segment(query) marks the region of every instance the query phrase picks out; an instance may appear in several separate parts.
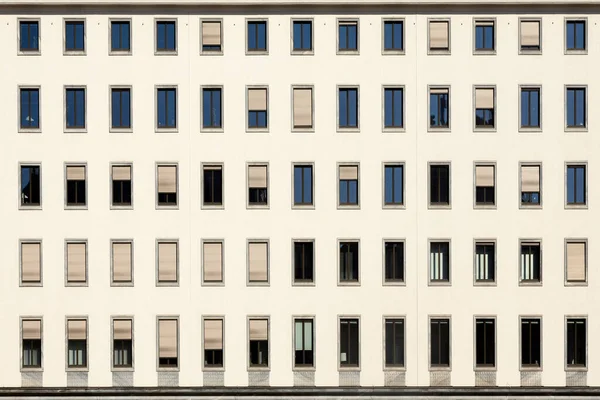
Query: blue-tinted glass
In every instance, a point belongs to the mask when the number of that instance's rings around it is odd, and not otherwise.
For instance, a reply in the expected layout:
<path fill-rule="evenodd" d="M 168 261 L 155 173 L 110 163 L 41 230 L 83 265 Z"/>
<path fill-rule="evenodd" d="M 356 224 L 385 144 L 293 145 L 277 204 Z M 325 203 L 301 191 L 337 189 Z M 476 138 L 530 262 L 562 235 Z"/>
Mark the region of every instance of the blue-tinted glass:
<path fill-rule="evenodd" d="M 397 203 L 402 203 L 403 201 L 403 197 L 402 193 L 403 185 L 402 179 L 403 179 L 402 167 L 394 167 L 394 202 Z"/>
<path fill-rule="evenodd" d="M 33 51 L 38 50 L 38 28 L 38 22 L 34 21 L 24 21 L 20 23 L 20 51 Z"/>
<path fill-rule="evenodd" d="M 130 30 L 129 22 L 123 21 L 116 22 L 112 22 L 111 27 L 111 46 L 112 50 L 130 50 L 130 35 L 129 28 Z"/>
<path fill-rule="evenodd" d="M 21 190 L 25 189 L 28 185 L 30 181 L 31 172 L 31 167 L 21 167 Z"/>
<path fill-rule="evenodd" d="M 310 168 L 305 168 L 304 171 L 303 188 L 304 186 L 304 203 L 312 203 L 312 175 L 311 173 L 312 169 Z"/>
<path fill-rule="evenodd" d="M 394 27 L 392 22 L 385 22 L 384 25 L 384 49 L 389 50 L 389 49 L 393 49 L 394 39 L 394 35 L 393 37 L 394 31 Z"/>
<path fill-rule="evenodd" d="M 576 196 L 576 202 L 580 203 L 584 203 L 585 191 L 585 181 L 584 168 L 581 168 L 581 167 L 576 169 L 576 182 L 577 190 L 575 194 Z"/>
<path fill-rule="evenodd" d="M 479 26 L 477 26 L 476 29 L 476 49 L 482 49 L 484 44 L 484 31 L 483 27 Z"/>
<path fill-rule="evenodd" d="M 403 117 L 402 113 L 403 107 L 403 98 L 402 94 L 403 94 L 402 90 L 394 90 L 394 125 L 397 126 L 403 126 Z"/>
<path fill-rule="evenodd" d="M 492 26 L 486 26 L 485 29 L 485 42 L 484 44 L 486 49 L 493 49 L 494 35 L 494 27 Z"/>
<path fill-rule="evenodd" d="M 393 195 L 394 197 L 393 187 L 394 183 L 393 178 L 393 168 L 391 167 L 386 167 L 385 170 L 385 178 L 384 182 L 385 186 L 385 203 L 388 204 L 393 203 Z"/>
<path fill-rule="evenodd" d="M 166 47 L 166 41 L 165 43 L 166 37 L 166 28 L 164 23 L 158 23 L 157 26 L 157 49 L 165 49 Z"/>
<path fill-rule="evenodd" d="M 67 111 L 66 109 L 67 117 L 67 127 L 71 127 L 75 125 L 75 116 L 74 112 L 75 106 L 75 94 L 73 90 L 68 90 L 67 93 L 67 105 L 66 103 Z"/>
<path fill-rule="evenodd" d="M 211 120 L 212 116 L 211 103 L 211 91 L 209 90 L 203 90 L 203 101 L 202 99 L 203 105 L 203 127 L 208 127 L 212 126 Z"/>
<path fill-rule="evenodd" d="M 348 41 L 347 45 L 349 50 L 356 50 L 357 48 L 357 26 L 353 25 L 351 25 L 347 27 L 348 31 Z"/>
<path fill-rule="evenodd" d="M 302 48 L 306 50 L 308 50 L 312 49 L 312 45 L 311 30 L 312 23 L 310 22 L 306 22 L 302 24 Z"/>
<path fill-rule="evenodd" d="M 302 188 L 303 184 L 302 179 L 302 168 L 300 167 L 295 167 L 294 170 L 294 203 L 298 204 L 303 202 L 302 201 Z"/>
<path fill-rule="evenodd" d="M 266 127 L 267 125 L 267 115 L 265 111 L 259 111 L 258 113 L 257 111 L 258 126 L 261 127 Z"/>
<path fill-rule="evenodd" d="M 257 45 L 256 38 L 256 24 L 254 23 L 248 23 L 248 34 L 247 32 L 248 40 L 248 49 L 256 49 Z"/>
<path fill-rule="evenodd" d="M 403 23 L 401 22 L 396 22 L 392 25 L 394 26 L 394 31 L 393 35 L 394 39 L 394 43 L 393 48 L 397 50 L 402 50 L 403 48 Z"/>
<path fill-rule="evenodd" d="M 568 89 L 567 92 L 567 125 L 570 126 L 574 126 L 575 124 L 575 91 L 572 89 Z"/>
<path fill-rule="evenodd" d="M 83 50 L 84 48 L 84 25 L 82 22 L 78 22 L 75 26 L 75 46 L 77 50 Z"/>
<path fill-rule="evenodd" d="M 352 127 L 357 127 L 357 114 L 358 110 L 357 99 L 357 92 L 354 88 L 348 91 L 348 108 L 349 106 L 348 115 L 348 125 Z"/>
<path fill-rule="evenodd" d="M 341 180 L 339 185 L 340 187 L 339 192 L 340 198 L 339 200 L 340 204 L 347 204 L 348 202 L 348 181 L 342 180 L 344 181 Z"/>
<path fill-rule="evenodd" d="M 129 50 L 130 48 L 130 26 L 129 22 L 126 22 L 121 24 L 121 32 L 122 44 L 122 48 L 125 49 Z"/>
<path fill-rule="evenodd" d="M 438 95 L 436 94 L 430 94 L 430 126 L 438 126 L 439 124 L 439 118 L 440 118 L 439 114 L 438 99 Z"/>
<path fill-rule="evenodd" d="M 340 25 L 339 28 L 339 48 L 342 49 L 347 49 L 348 44 L 347 41 L 347 26 Z"/>
<path fill-rule="evenodd" d="M 122 125 L 125 127 L 130 127 L 130 111 L 131 107 L 130 102 L 130 92 L 131 91 L 127 90 L 126 91 L 122 91 L 121 106 L 122 114 L 121 119 L 122 117 Z"/>
<path fill-rule="evenodd" d="M 75 112 L 76 124 L 79 126 L 85 126 L 85 98 L 83 90 L 77 90 L 76 93 L 76 99 L 75 103 L 76 107 L 76 114 Z"/>
<path fill-rule="evenodd" d="M 111 49 L 113 50 L 120 49 L 120 36 L 121 38 L 120 28 L 118 24 L 114 23 L 112 23 L 111 28 Z"/>
<path fill-rule="evenodd" d="M 212 93 L 212 99 L 213 125 L 217 127 L 221 127 L 221 91 L 219 90 L 214 90 Z"/>
<path fill-rule="evenodd" d="M 302 41 L 302 26 L 299 22 L 294 22 L 293 27 L 293 43 L 294 49 L 301 49 Z"/>
<path fill-rule="evenodd" d="M 576 104 L 575 115 L 575 122 L 577 126 L 585 126 L 585 91 L 581 89 L 575 90 L 575 100 Z"/>
<path fill-rule="evenodd" d="M 176 46 L 175 43 L 175 24 L 173 23 L 167 23 L 166 28 L 166 38 L 167 48 L 170 50 L 174 50 Z"/>
<path fill-rule="evenodd" d="M 256 127 L 257 125 L 257 112 L 253 111 L 249 111 L 248 114 L 248 126 L 251 127 Z"/>
<path fill-rule="evenodd" d="M 567 202 L 570 203 L 574 203 L 575 201 L 575 168 L 569 167 L 567 170 Z"/>
<path fill-rule="evenodd" d="M 258 27 L 258 48 L 261 49 L 266 49 L 266 23 L 259 23 L 257 29 Z"/>
<path fill-rule="evenodd" d="M 165 127 L 166 125 L 166 99 L 167 95 L 165 90 L 159 90 L 158 93 L 157 106 L 158 110 L 157 114 L 158 122 L 158 126 L 161 127 Z"/>
<path fill-rule="evenodd" d="M 20 49 L 23 50 L 29 49 L 29 25 L 30 24 L 21 22 L 20 25 Z"/>
<path fill-rule="evenodd" d="M 584 49 L 585 47 L 585 23 L 581 22 L 577 22 L 579 23 L 576 23 L 575 32 L 575 45 L 577 49 Z"/>
<path fill-rule="evenodd" d="M 340 90 L 339 93 L 339 126 L 341 127 L 348 126 L 348 91 L 346 90 Z"/>
<path fill-rule="evenodd" d="M 21 110 L 20 121 L 21 127 L 26 128 L 39 128 L 39 91 L 36 89 L 22 89 L 20 94 Z"/>
<path fill-rule="evenodd" d="M 539 126 L 539 91 L 535 90 L 537 91 L 531 91 L 530 94 L 531 113 L 530 116 L 531 120 L 530 124 L 535 127 Z"/>
<path fill-rule="evenodd" d="M 34 128 L 39 128 L 39 90 L 35 89 L 30 92 L 30 126 Z"/>
<path fill-rule="evenodd" d="M 524 89 L 521 93 L 521 126 L 530 126 L 531 122 L 530 121 L 529 106 L 530 92 Z"/>
<path fill-rule="evenodd" d="M 358 202 L 357 195 L 358 197 L 358 182 L 355 180 L 351 180 L 353 181 L 349 181 L 349 200 L 350 204 L 357 204 Z"/>
<path fill-rule="evenodd" d="M 169 127 L 175 127 L 176 125 L 176 95 L 175 90 L 168 90 L 167 93 L 167 122 Z"/>
<path fill-rule="evenodd" d="M 75 47 L 75 29 L 73 24 L 71 23 L 67 23 L 66 26 L 66 49 L 74 49 Z"/>
<path fill-rule="evenodd" d="M 112 90 L 112 123 L 113 127 L 117 127 L 120 126 L 121 106 L 121 99 L 120 92 L 116 90 Z"/>
<path fill-rule="evenodd" d="M 385 117 L 384 115 L 385 123 L 385 127 L 389 127 L 393 126 L 393 91 L 390 89 L 385 89 L 385 100 L 384 98 L 385 106 Z"/>
<path fill-rule="evenodd" d="M 575 47 L 575 23 L 571 22 L 567 22 L 567 48 L 570 49 L 574 49 Z"/>

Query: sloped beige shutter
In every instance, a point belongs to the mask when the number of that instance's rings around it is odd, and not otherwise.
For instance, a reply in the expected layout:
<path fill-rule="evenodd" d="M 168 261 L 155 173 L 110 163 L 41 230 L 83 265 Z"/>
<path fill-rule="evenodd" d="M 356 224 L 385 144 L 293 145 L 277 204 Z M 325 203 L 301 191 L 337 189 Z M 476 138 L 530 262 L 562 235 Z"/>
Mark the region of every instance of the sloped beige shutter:
<path fill-rule="evenodd" d="M 476 187 L 494 187 L 494 166 L 476 166 Z"/>
<path fill-rule="evenodd" d="M 445 88 L 431 88 L 430 90 L 430 94 L 449 94 L 449 89 Z"/>
<path fill-rule="evenodd" d="M 584 282 L 586 279 L 586 259 L 585 255 L 586 251 L 586 246 L 585 242 L 578 242 L 576 243 L 572 242 L 567 244 L 567 281 L 580 281 Z"/>
<path fill-rule="evenodd" d="M 339 179 L 342 180 L 357 180 L 358 178 L 358 167 L 356 166 L 340 166 L 339 169 Z"/>
<path fill-rule="evenodd" d="M 521 46 L 540 46 L 540 21 L 522 21 L 520 34 Z"/>
<path fill-rule="evenodd" d="M 248 167 L 248 184 L 250 188 L 267 188 L 267 165 L 252 165 Z"/>
<path fill-rule="evenodd" d="M 202 41 L 203 45 L 216 46 L 221 46 L 221 21 L 207 21 L 202 23 Z"/>
<path fill-rule="evenodd" d="M 267 281 L 268 261 L 268 244 L 265 242 L 248 243 L 249 273 L 249 281 L 265 282 Z"/>
<path fill-rule="evenodd" d="M 253 89 L 248 89 L 248 111 L 267 111 L 267 88 L 255 88 Z"/>
<path fill-rule="evenodd" d="M 70 282 L 86 282 L 86 243 L 67 243 L 67 280 Z"/>
<path fill-rule="evenodd" d="M 131 243 L 121 242 L 117 242 L 112 244 L 113 248 L 113 280 L 115 281 L 130 282 L 132 279 L 132 247 Z"/>
<path fill-rule="evenodd" d="M 521 176 L 522 192 L 540 192 L 540 166 L 521 166 Z"/>
<path fill-rule="evenodd" d="M 158 244 L 158 273 L 160 282 L 177 282 L 177 242 L 162 242 Z"/>
<path fill-rule="evenodd" d="M 429 41 L 430 49 L 437 49 L 441 50 L 449 48 L 449 28 L 448 21 L 430 21 L 429 26 Z"/>
<path fill-rule="evenodd" d="M 249 321 L 249 332 L 250 340 L 252 341 L 256 340 L 257 341 L 261 341 L 268 340 L 268 320 L 264 319 L 253 319 Z"/>
<path fill-rule="evenodd" d="M 476 88 L 476 109 L 494 109 L 494 88 Z"/>
<path fill-rule="evenodd" d="M 22 268 L 22 281 L 27 282 L 39 282 L 41 279 L 41 243 L 22 243 L 21 246 Z"/>
<path fill-rule="evenodd" d="M 177 179 L 177 167 L 172 165 L 168 166 L 163 165 L 158 167 L 158 193 L 176 193 Z"/>
<path fill-rule="evenodd" d="M 85 180 L 85 166 L 67 166 L 67 180 Z"/>
<path fill-rule="evenodd" d="M 308 88 L 295 88 L 293 92 L 293 113 L 294 111 L 293 119 L 294 127 L 312 127 L 312 89 Z"/>
<path fill-rule="evenodd" d="M 41 320 L 22 320 L 22 339 L 41 340 Z"/>
<path fill-rule="evenodd" d="M 204 342 L 205 350 L 223 350 L 223 321 L 219 319 L 220 320 L 204 320 Z"/>
<path fill-rule="evenodd" d="M 132 340 L 132 320 L 125 319 L 123 320 L 114 320 L 113 323 L 114 332 L 113 333 L 113 340 Z"/>
<path fill-rule="evenodd" d="M 218 242 L 214 242 L 210 243 L 207 242 L 203 244 L 204 258 L 204 280 L 212 282 L 222 282 L 222 243 Z"/>
<path fill-rule="evenodd" d="M 87 340 L 87 320 L 68 320 L 68 340 Z"/>
<path fill-rule="evenodd" d="M 159 358 L 177 358 L 177 339 L 178 333 L 177 320 L 159 320 Z"/>
<path fill-rule="evenodd" d="M 113 166 L 112 169 L 112 174 L 113 180 L 124 181 L 132 180 L 131 179 L 131 167 L 129 166 Z"/>

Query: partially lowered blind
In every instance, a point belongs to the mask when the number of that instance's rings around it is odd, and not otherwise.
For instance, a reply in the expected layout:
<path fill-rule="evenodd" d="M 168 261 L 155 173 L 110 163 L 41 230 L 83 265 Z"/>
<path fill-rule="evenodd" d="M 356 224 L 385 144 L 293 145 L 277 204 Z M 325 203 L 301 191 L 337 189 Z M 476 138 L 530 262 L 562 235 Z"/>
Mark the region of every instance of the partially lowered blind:
<path fill-rule="evenodd" d="M 358 178 L 358 167 L 356 166 L 340 166 L 339 169 L 339 179 L 342 180 L 357 180 Z"/>
<path fill-rule="evenodd" d="M 268 261 L 268 246 L 266 242 L 254 242 L 248 244 L 249 274 L 249 281 L 265 282 L 267 281 Z"/>
<path fill-rule="evenodd" d="M 116 242 L 112 244 L 113 248 L 113 281 L 130 282 L 132 279 L 132 245 L 128 242 Z"/>
<path fill-rule="evenodd" d="M 67 176 L 67 180 L 85 180 L 85 166 L 67 166 L 66 174 Z"/>
<path fill-rule="evenodd" d="M 131 167 L 129 166 L 113 166 L 112 169 L 112 174 L 113 180 L 120 180 L 118 181 L 125 180 L 123 181 L 131 180 Z"/>
<path fill-rule="evenodd" d="M 205 350 L 223 350 L 223 321 L 219 319 L 217 320 L 204 320 L 204 344 Z"/>
<path fill-rule="evenodd" d="M 430 21 L 429 26 L 429 41 L 430 49 L 435 50 L 444 50 L 449 48 L 449 28 L 448 21 Z"/>
<path fill-rule="evenodd" d="M 207 21 L 202 23 L 202 44 L 210 46 L 221 46 L 221 23 L 218 21 Z"/>
<path fill-rule="evenodd" d="M 159 282 L 177 282 L 177 242 L 160 242 L 158 245 L 158 278 Z"/>
<path fill-rule="evenodd" d="M 21 243 L 22 279 L 23 282 L 39 282 L 41 279 L 41 243 Z"/>
<path fill-rule="evenodd" d="M 67 280 L 70 282 L 85 282 L 86 278 L 86 243 L 67 243 Z"/>
<path fill-rule="evenodd" d="M 253 165 L 248 167 L 248 184 L 250 188 L 267 188 L 267 165 Z"/>
<path fill-rule="evenodd" d="M 312 89 L 308 88 L 295 88 L 293 91 L 293 119 L 294 127 L 312 127 Z"/>
<path fill-rule="evenodd" d="M 494 166 L 476 166 L 476 187 L 494 187 Z"/>
<path fill-rule="evenodd" d="M 478 88 L 475 93 L 476 97 L 476 109 L 494 109 L 494 88 Z"/>
<path fill-rule="evenodd" d="M 521 21 L 521 27 L 520 34 L 521 46 L 528 47 L 540 47 L 540 21 Z"/>
<path fill-rule="evenodd" d="M 177 334 L 178 336 L 177 320 L 166 320 L 159 320 L 159 358 L 177 358 Z"/>
<path fill-rule="evenodd" d="M 41 320 L 22 320 L 22 339 L 41 340 Z"/>
<path fill-rule="evenodd" d="M 132 340 L 132 320 L 125 319 L 123 320 L 114 320 L 113 323 L 114 332 L 113 333 L 113 340 Z"/>
<path fill-rule="evenodd" d="M 268 340 L 268 320 L 264 319 L 253 319 L 249 321 L 249 332 L 250 340 L 253 341 L 255 340 L 260 341 Z"/>
<path fill-rule="evenodd" d="M 168 166 L 163 165 L 158 167 L 158 193 L 176 193 L 177 173 L 177 167 L 172 165 Z"/>
<path fill-rule="evenodd" d="M 267 107 L 267 89 L 263 88 L 257 88 L 253 89 L 248 89 L 248 111 L 266 111 Z"/>
<path fill-rule="evenodd" d="M 204 258 L 204 280 L 210 282 L 222 282 L 222 243 L 218 242 L 207 242 L 203 244 Z"/>
<path fill-rule="evenodd" d="M 67 324 L 68 330 L 68 340 L 86 340 L 87 332 L 87 320 L 69 320 Z"/>
<path fill-rule="evenodd" d="M 585 269 L 586 259 L 585 261 L 586 246 L 585 242 L 571 242 L 567 244 L 567 281 L 575 281 L 584 282 L 586 279 L 586 267 Z"/>
<path fill-rule="evenodd" d="M 522 192 L 540 192 L 540 166 L 521 166 L 521 176 Z"/>

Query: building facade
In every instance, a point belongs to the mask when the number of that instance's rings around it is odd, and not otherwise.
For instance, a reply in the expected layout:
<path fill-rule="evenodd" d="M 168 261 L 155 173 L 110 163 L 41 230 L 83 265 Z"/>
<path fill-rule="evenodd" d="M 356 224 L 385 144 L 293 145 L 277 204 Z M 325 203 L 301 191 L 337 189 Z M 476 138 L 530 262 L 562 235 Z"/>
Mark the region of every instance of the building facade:
<path fill-rule="evenodd" d="M 97 388 L 99 394 L 133 386 L 139 395 L 152 388 L 187 396 L 208 387 L 221 396 L 233 387 L 320 395 L 319 388 L 334 387 L 355 394 L 374 386 L 373 393 L 427 395 L 419 390 L 441 386 L 450 391 L 496 389 L 498 394 L 585 393 L 600 384 L 597 263 L 595 211 L 599 119 L 593 111 L 600 100 L 595 76 L 600 53 L 597 43 L 600 3 L 595 0 L 554 2 L 390 1 L 195 1 L 23 1 L 1 3 L 4 130 L 0 136 L 1 230 L 0 352 L 4 358 L 0 383 L 6 393 L 36 386 L 39 396 L 54 388 Z"/>

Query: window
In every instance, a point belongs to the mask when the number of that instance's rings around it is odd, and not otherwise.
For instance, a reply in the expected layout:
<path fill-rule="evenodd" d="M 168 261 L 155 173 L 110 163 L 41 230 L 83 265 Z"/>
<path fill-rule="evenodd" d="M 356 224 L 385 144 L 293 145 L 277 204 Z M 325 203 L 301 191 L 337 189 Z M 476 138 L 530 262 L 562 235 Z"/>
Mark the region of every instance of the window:
<path fill-rule="evenodd" d="M 41 281 L 42 263 L 41 242 L 20 242 L 21 278 L 21 285 L 40 285 Z"/>
<path fill-rule="evenodd" d="M 520 246 L 520 256 L 521 258 L 520 263 L 521 268 L 520 279 L 522 283 L 541 283 L 541 246 L 539 242 L 522 242 Z"/>
<path fill-rule="evenodd" d="M 68 356 L 67 354 L 68 362 L 67 366 L 69 369 L 74 368 L 87 368 L 87 319 L 69 319 L 67 322 L 67 326 Z"/>
<path fill-rule="evenodd" d="M 355 367 L 359 367 L 359 320 L 355 318 L 341 318 L 340 323 L 340 368 Z"/>
<path fill-rule="evenodd" d="M 537 318 L 521 318 L 521 368 L 541 368 L 541 319 Z"/>
<path fill-rule="evenodd" d="M 385 101 L 384 110 L 385 115 L 384 118 L 384 129 L 400 129 L 404 127 L 403 113 L 404 109 L 403 100 L 404 91 L 403 88 L 384 88 L 384 103 Z"/>
<path fill-rule="evenodd" d="M 430 206 L 450 206 L 450 165 L 430 165 Z"/>
<path fill-rule="evenodd" d="M 585 87 L 568 87 L 567 90 L 566 114 L 567 120 L 567 128 L 587 128 L 587 96 Z"/>
<path fill-rule="evenodd" d="M 260 52 L 267 52 L 267 21 L 247 21 L 247 53 Z"/>
<path fill-rule="evenodd" d="M 404 242 L 400 241 L 384 241 L 385 262 L 385 283 L 404 283 Z"/>
<path fill-rule="evenodd" d="M 521 128 L 541 128 L 540 119 L 540 88 L 521 88 L 521 97 L 520 101 L 521 109 L 521 125 L 520 123 Z"/>
<path fill-rule="evenodd" d="M 248 165 L 248 202 L 249 206 L 268 206 L 268 165 Z"/>
<path fill-rule="evenodd" d="M 339 242 L 339 283 L 359 283 L 359 243 L 355 241 L 350 242 Z"/>
<path fill-rule="evenodd" d="M 587 204 L 586 200 L 587 194 L 587 187 L 586 165 L 567 165 L 567 205 L 576 205 L 583 206 Z"/>
<path fill-rule="evenodd" d="M 489 318 L 477 318 L 475 323 L 476 325 L 476 367 L 480 368 L 483 367 L 495 367 L 496 362 L 496 358 L 495 354 L 496 348 L 495 344 L 496 340 L 495 335 L 496 335 L 495 328 L 495 319 Z"/>
<path fill-rule="evenodd" d="M 203 282 L 209 284 L 216 284 L 223 283 L 223 242 L 219 241 L 205 241 L 202 243 L 203 249 Z"/>
<path fill-rule="evenodd" d="M 157 129 L 177 129 L 177 88 L 158 88 L 156 93 L 157 97 L 157 111 L 156 115 L 157 121 Z"/>
<path fill-rule="evenodd" d="M 41 167 L 38 165 L 20 165 L 20 171 L 21 199 L 20 203 L 22 207 L 37 207 L 41 206 Z"/>
<path fill-rule="evenodd" d="M 158 206 L 178 206 L 178 197 L 177 188 L 178 184 L 177 173 L 177 165 L 157 165 L 157 202 Z"/>
<path fill-rule="evenodd" d="M 131 319 L 113 319 L 113 368 L 131 368 L 133 365 L 133 342 L 132 338 L 133 334 L 132 321 Z"/>
<path fill-rule="evenodd" d="M 404 367 L 405 349 L 405 342 L 404 319 L 385 319 L 385 368 L 398 368 Z"/>
<path fill-rule="evenodd" d="M 82 285 L 87 284 L 87 242 L 66 242 L 66 272 L 67 274 L 66 285 Z"/>
<path fill-rule="evenodd" d="M 114 165 L 111 167 L 112 183 L 112 206 L 117 207 L 127 207 L 132 205 L 132 167 L 127 165 Z"/>
<path fill-rule="evenodd" d="M 120 284 L 122 285 L 133 284 L 133 243 L 130 241 L 114 241 L 111 243 L 112 251 L 112 278 L 111 280 L 113 284 Z"/>
<path fill-rule="evenodd" d="M 359 206 L 358 165 L 339 165 L 339 206 Z"/>
<path fill-rule="evenodd" d="M 129 129 L 132 127 L 131 120 L 131 88 L 111 88 L 111 129 Z"/>
<path fill-rule="evenodd" d="M 268 97 L 267 88 L 248 88 L 247 98 L 248 110 L 248 118 L 247 116 L 248 129 L 266 129 L 268 125 L 268 118 L 267 114 L 268 106 Z"/>
<path fill-rule="evenodd" d="M 358 21 L 338 21 L 338 53 L 351 52 L 358 52 Z"/>
<path fill-rule="evenodd" d="M 314 283 L 314 241 L 296 241 L 293 243 L 294 247 L 294 283 Z"/>
<path fill-rule="evenodd" d="M 478 129 L 491 129 L 495 128 L 495 88 L 476 88 L 475 91 L 475 127 Z"/>
<path fill-rule="evenodd" d="M 269 280 L 269 254 L 268 242 L 250 241 L 252 242 L 248 242 L 248 283 L 268 284 Z"/>
<path fill-rule="evenodd" d="M 249 364 L 250 368 L 257 367 L 269 367 L 269 349 L 268 326 L 269 322 L 268 319 L 249 319 Z"/>
<path fill-rule="evenodd" d="M 39 39 L 40 35 L 39 28 L 39 21 L 23 20 L 19 22 L 19 50 L 24 53 L 36 53 L 40 51 L 39 44 Z"/>
<path fill-rule="evenodd" d="M 176 21 L 173 20 L 169 21 L 156 21 L 156 53 L 172 53 L 177 51 L 177 45 L 176 41 L 177 37 L 176 30 Z"/>
<path fill-rule="evenodd" d="M 403 192 L 404 188 L 403 184 L 404 178 L 404 165 L 384 165 L 384 206 L 400 206 L 404 205 L 404 201 Z"/>
<path fill-rule="evenodd" d="M 178 266 L 179 262 L 178 241 L 159 241 L 157 244 L 157 285 L 178 285 Z"/>
<path fill-rule="evenodd" d="M 450 283 L 450 242 L 430 242 L 430 259 L 429 263 L 430 271 L 430 283 Z"/>
<path fill-rule="evenodd" d="M 209 20 L 211 21 L 202 21 L 202 33 L 201 37 L 202 41 L 202 53 L 210 54 L 211 53 L 222 53 L 222 31 L 221 26 L 223 22 L 219 21 Z"/>
<path fill-rule="evenodd" d="M 400 20 L 394 20 L 392 21 L 384 21 L 384 52 L 404 52 L 404 21 Z"/>
<path fill-rule="evenodd" d="M 178 343 L 179 331 L 178 326 L 179 322 L 177 319 L 159 318 L 158 321 L 158 368 L 163 369 L 171 369 L 178 368 Z"/>
<path fill-rule="evenodd" d="M 86 92 L 85 88 L 66 88 L 66 107 L 65 111 L 66 115 L 66 129 L 77 129 L 81 130 L 86 128 Z"/>
<path fill-rule="evenodd" d="M 82 207 L 87 205 L 86 198 L 86 166 L 78 165 L 80 166 L 70 165 L 66 167 L 66 178 L 67 200 L 67 207 L 75 207 L 77 206 Z"/>
<path fill-rule="evenodd" d="M 450 319 L 446 318 L 432 318 L 430 321 L 430 368 L 450 368 L 450 350 L 451 346 L 450 335 Z"/>
<path fill-rule="evenodd" d="M 65 52 L 76 52 L 81 53 L 85 51 L 85 21 L 81 20 L 76 20 L 72 21 L 65 21 Z"/>
<path fill-rule="evenodd" d="M 223 167 L 220 165 L 203 165 L 203 206 L 223 206 Z"/>
<path fill-rule="evenodd" d="M 482 51 L 491 52 L 495 51 L 495 21 L 475 21 L 475 51 L 477 52 Z"/>
<path fill-rule="evenodd" d="M 491 206 L 495 205 L 495 165 L 475 165 L 475 202 L 476 206 Z"/>
<path fill-rule="evenodd" d="M 131 50 L 131 44 L 130 40 L 131 34 L 131 26 L 130 21 L 111 21 L 111 52 L 115 52 L 129 53 Z"/>
<path fill-rule="evenodd" d="M 585 318 L 567 318 L 567 352 L 566 368 L 585 368 L 587 365 L 587 322 Z"/>
<path fill-rule="evenodd" d="M 475 277 L 476 283 L 491 283 L 495 282 L 495 242 L 475 242 Z"/>
<path fill-rule="evenodd" d="M 566 241 L 566 255 L 565 259 L 566 265 L 566 281 L 569 283 L 585 283 L 587 279 L 587 241 Z"/>
<path fill-rule="evenodd" d="M 521 206 L 536 206 L 541 204 L 541 165 L 521 165 L 520 169 L 521 171 Z"/>
<path fill-rule="evenodd" d="M 358 129 L 358 115 L 359 111 L 358 106 L 358 88 L 339 88 L 338 107 L 338 129 Z"/>
<path fill-rule="evenodd" d="M 433 129 L 444 128 L 450 128 L 449 99 L 450 92 L 449 88 L 429 88 L 429 100 L 430 114 L 429 127 Z"/>
<path fill-rule="evenodd" d="M 520 52 L 537 52 L 541 51 L 541 20 L 520 20 Z"/>
<path fill-rule="evenodd" d="M 313 323 L 313 319 L 295 319 L 294 324 L 295 345 L 294 348 L 294 367 L 314 367 L 313 339 L 314 341 Z"/>
<path fill-rule="evenodd" d="M 311 52 L 313 51 L 312 38 L 312 21 L 306 20 L 298 20 L 293 22 L 293 52 L 301 52 L 299 53 Z"/>
<path fill-rule="evenodd" d="M 432 53 L 439 52 L 446 53 L 450 51 L 450 24 L 448 20 L 430 20 L 429 23 L 429 52 Z"/>
<path fill-rule="evenodd" d="M 223 129 L 222 112 L 222 88 L 202 88 L 202 129 Z"/>
<path fill-rule="evenodd" d="M 586 22 L 585 20 L 566 20 L 566 51 L 585 51 L 587 46 L 586 41 L 587 41 Z"/>
<path fill-rule="evenodd" d="M 294 206 L 309 206 L 313 205 L 313 169 L 312 165 L 294 165 Z"/>
<path fill-rule="evenodd" d="M 204 368 L 222 368 L 224 359 L 223 354 L 223 319 L 204 319 Z"/>
<path fill-rule="evenodd" d="M 40 129 L 40 89 L 38 88 L 20 88 L 20 124 L 19 126 L 21 130 L 36 130 Z"/>
<path fill-rule="evenodd" d="M 38 319 L 36 320 L 21 320 L 22 338 L 22 369 L 32 369 L 41 368 L 42 364 L 42 321 Z"/>
<path fill-rule="evenodd" d="M 292 89 L 293 91 L 293 129 L 298 130 L 309 130 L 314 128 L 313 123 L 313 89 L 310 87 L 296 87 Z"/>

